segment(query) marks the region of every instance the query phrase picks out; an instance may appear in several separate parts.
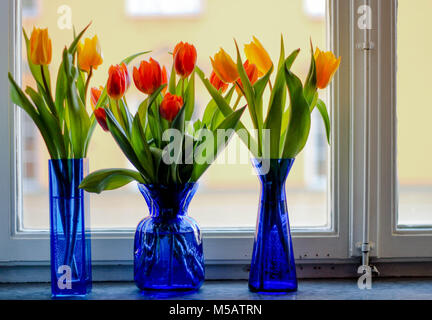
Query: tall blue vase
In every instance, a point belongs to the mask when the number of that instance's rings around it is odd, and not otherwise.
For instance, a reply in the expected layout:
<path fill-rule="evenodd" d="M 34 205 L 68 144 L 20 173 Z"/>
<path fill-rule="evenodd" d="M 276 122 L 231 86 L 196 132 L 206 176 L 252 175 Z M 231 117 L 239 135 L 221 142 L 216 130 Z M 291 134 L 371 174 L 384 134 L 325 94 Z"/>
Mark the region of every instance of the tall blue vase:
<path fill-rule="evenodd" d="M 83 159 L 66 159 L 49 161 L 49 184 L 50 206 L 50 238 L 51 260 L 51 285 L 53 297 L 72 296 L 80 296 L 85 295 L 91 291 L 92 280 L 91 267 L 91 251 L 90 234 L 86 226 L 89 221 L 86 197 L 84 191 L 78 188 L 84 176 L 88 171 L 88 162 Z"/>
<path fill-rule="evenodd" d="M 187 212 L 190 203 L 198 188 L 197 184 L 189 183 L 184 185 L 139 185 L 139 189 L 143 195 L 149 208 L 150 215 L 140 222 L 135 235 L 134 256 L 134 279 L 138 288 L 144 291 L 152 290 L 165 291 L 181 291 L 198 290 L 203 284 L 205 277 L 205 270 L 201 230 L 193 218 L 188 217 Z"/>
<path fill-rule="evenodd" d="M 285 183 L 288 175 L 294 163 L 294 159 L 285 159 L 259 160 L 253 159 L 253 164 L 258 174 L 261 184 L 261 191 L 256 232 L 249 281 L 249 287 L 252 292 L 273 293 L 280 293 L 297 291 L 298 286 L 297 282 L 295 262 L 291 237 L 285 190 Z"/>

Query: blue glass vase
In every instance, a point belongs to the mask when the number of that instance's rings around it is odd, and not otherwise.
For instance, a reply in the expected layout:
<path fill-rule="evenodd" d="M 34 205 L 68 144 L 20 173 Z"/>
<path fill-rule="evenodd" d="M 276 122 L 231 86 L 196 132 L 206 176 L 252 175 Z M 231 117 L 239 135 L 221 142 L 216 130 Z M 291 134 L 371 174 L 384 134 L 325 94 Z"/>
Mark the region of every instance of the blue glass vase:
<path fill-rule="evenodd" d="M 249 287 L 252 292 L 273 293 L 280 293 L 297 291 L 298 287 L 296 273 L 295 261 L 292 244 L 289 221 L 285 190 L 285 183 L 288 175 L 294 163 L 295 159 L 283 159 L 261 160 L 253 159 L 253 164 L 258 174 L 261 184 L 261 191 L 256 232 L 249 281 Z"/>
<path fill-rule="evenodd" d="M 86 197 L 84 191 L 79 186 L 84 176 L 88 171 L 88 162 L 83 159 L 66 159 L 49 161 L 49 184 L 50 206 L 50 238 L 51 260 L 51 284 L 53 297 L 72 296 L 80 296 L 85 295 L 91 291 L 92 276 L 91 271 L 91 249 L 90 234 L 86 226 L 89 221 Z"/>
<path fill-rule="evenodd" d="M 134 280 L 139 289 L 145 291 L 149 290 L 168 291 L 181 291 L 198 290 L 203 284 L 205 277 L 205 270 L 202 239 L 201 231 L 196 221 L 187 215 L 188 207 L 198 187 L 197 184 L 190 183 L 183 185 L 139 185 L 139 189 L 143 195 L 149 208 L 150 215 L 140 222 L 135 235 L 134 256 Z"/>

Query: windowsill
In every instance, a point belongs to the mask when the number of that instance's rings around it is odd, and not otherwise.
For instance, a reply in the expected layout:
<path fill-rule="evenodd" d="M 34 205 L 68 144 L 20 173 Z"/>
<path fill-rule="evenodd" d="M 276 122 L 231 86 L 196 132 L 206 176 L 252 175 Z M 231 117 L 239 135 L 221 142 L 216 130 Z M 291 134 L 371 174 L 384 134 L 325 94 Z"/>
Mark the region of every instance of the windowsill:
<path fill-rule="evenodd" d="M 406 300 L 432 300 L 432 279 L 418 278 L 387 278 L 385 279 L 374 279 L 372 290 L 360 290 L 357 286 L 357 279 L 319 280 L 300 280 L 298 292 L 285 295 L 261 295 L 248 292 L 247 281 L 207 281 L 199 292 L 172 296 L 140 293 L 133 283 L 127 282 L 110 283 L 106 282 L 94 283 L 92 292 L 85 300 L 151 300 L 155 299 L 196 300 Z M 50 299 L 50 286 L 47 282 L 39 284 L 0 284 L 0 300 L 10 299 L 15 300 L 45 300 Z"/>

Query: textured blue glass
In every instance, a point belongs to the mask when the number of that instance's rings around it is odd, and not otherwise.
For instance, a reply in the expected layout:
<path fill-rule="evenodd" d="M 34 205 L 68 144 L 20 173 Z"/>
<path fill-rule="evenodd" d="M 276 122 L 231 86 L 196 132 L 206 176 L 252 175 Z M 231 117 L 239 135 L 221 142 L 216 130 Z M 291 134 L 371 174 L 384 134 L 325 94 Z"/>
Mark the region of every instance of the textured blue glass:
<path fill-rule="evenodd" d="M 197 184 L 190 183 L 183 185 L 173 185 L 169 186 L 159 185 L 139 185 L 139 189 L 145 198 L 151 214 L 140 222 L 135 235 L 134 256 L 134 277 L 136 285 L 142 290 L 159 290 L 182 291 L 199 289 L 205 280 L 205 271 L 201 230 L 195 220 L 187 216 L 188 207 L 198 187 Z"/>
<path fill-rule="evenodd" d="M 253 159 L 253 164 L 258 173 L 261 184 L 261 193 L 259 206 L 258 217 L 249 281 L 249 287 L 251 291 L 267 293 L 288 292 L 296 291 L 298 286 L 297 282 L 294 256 L 291 237 L 285 190 L 285 183 L 288 175 L 293 165 L 295 159 L 284 159 L 264 160 L 269 165 L 264 165 L 258 160 Z"/>
<path fill-rule="evenodd" d="M 53 297 L 84 295 L 91 291 L 91 246 L 89 230 L 86 229 L 86 225 L 89 221 L 86 197 L 83 191 L 78 187 L 88 170 L 87 161 L 82 159 L 69 159 L 65 160 L 49 160 L 50 218 L 50 228 L 51 270 L 51 284 Z"/>

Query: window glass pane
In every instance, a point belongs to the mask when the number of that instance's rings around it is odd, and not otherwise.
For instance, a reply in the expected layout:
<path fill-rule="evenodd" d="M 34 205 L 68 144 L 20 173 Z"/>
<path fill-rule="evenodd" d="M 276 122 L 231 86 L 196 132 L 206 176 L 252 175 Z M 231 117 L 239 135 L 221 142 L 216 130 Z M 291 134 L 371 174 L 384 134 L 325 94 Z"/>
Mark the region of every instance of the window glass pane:
<path fill-rule="evenodd" d="M 118 62 L 127 55 L 144 50 L 153 50 L 152 56 L 164 65 L 171 66 L 172 57 L 168 54 L 179 40 L 191 42 L 196 45 L 199 57 L 198 64 L 209 75 L 211 71 L 210 58 L 221 46 L 234 56 L 233 36 L 241 43 L 249 43 L 253 35 L 261 39 L 274 61 L 278 60 L 280 49 L 280 34 L 284 33 L 287 51 L 300 47 L 302 51 L 293 69 L 304 80 L 310 63 L 309 38 L 313 39 L 315 45 L 324 48 L 326 43 L 325 0 L 272 0 L 264 6 L 262 1 L 238 0 L 166 0 L 162 1 L 142 0 L 109 1 L 109 7 L 106 0 L 78 0 L 67 2 L 60 0 L 26 0 L 23 12 L 23 27 L 30 32 L 34 24 L 40 27 L 48 27 L 53 41 L 53 62 L 51 67 L 52 77 L 58 68 L 61 49 L 71 40 L 72 36 L 67 14 L 71 14 L 73 24 L 78 29 L 93 21 L 88 35 L 98 34 L 104 54 L 104 63 L 95 73 L 92 86 L 105 85 L 109 66 Z M 228 153 L 237 155 L 236 164 L 215 164 L 201 181 L 201 186 L 190 207 L 190 213 L 205 228 L 251 228 L 255 225 L 259 194 L 259 182 L 252 170 L 248 153 L 236 137 L 229 146 Z M 288 203 L 293 227 L 327 227 L 330 220 L 327 209 L 327 158 L 328 148 L 323 127 L 318 112 L 314 112 L 311 136 L 306 150 L 297 160 L 287 184 Z M 22 116 L 22 144 L 23 222 L 26 229 L 45 229 L 49 226 L 47 186 L 47 154 L 41 138 L 27 116 Z M 92 228 L 133 228 L 148 213 L 146 205 L 134 184 L 120 190 L 91 196 Z M 90 170 L 129 166 L 110 135 L 97 128 L 90 149 Z M 200 115 L 210 98 L 201 82 L 197 80 L 197 110 Z M 132 87 L 128 94 L 128 101 L 131 108 L 136 108 L 143 96 Z M 23 83 L 33 84 L 28 68 L 23 62 Z"/>
<path fill-rule="evenodd" d="M 398 121 L 398 171 L 400 187 L 399 192 L 399 207 L 398 224 L 402 226 L 432 226 L 432 168 L 430 164 L 430 153 L 432 149 L 432 129 L 430 122 L 432 115 L 432 110 L 428 101 L 428 94 L 430 90 L 430 75 L 432 71 L 432 65 L 430 61 L 430 53 L 432 49 L 432 44 L 429 40 L 432 27 L 432 21 L 429 16 L 432 9 L 432 1 L 426 0 L 411 1 L 407 0 L 399 0 L 398 29 L 398 45 L 397 52 L 398 56 L 397 99 L 398 107 L 397 111 Z"/>

